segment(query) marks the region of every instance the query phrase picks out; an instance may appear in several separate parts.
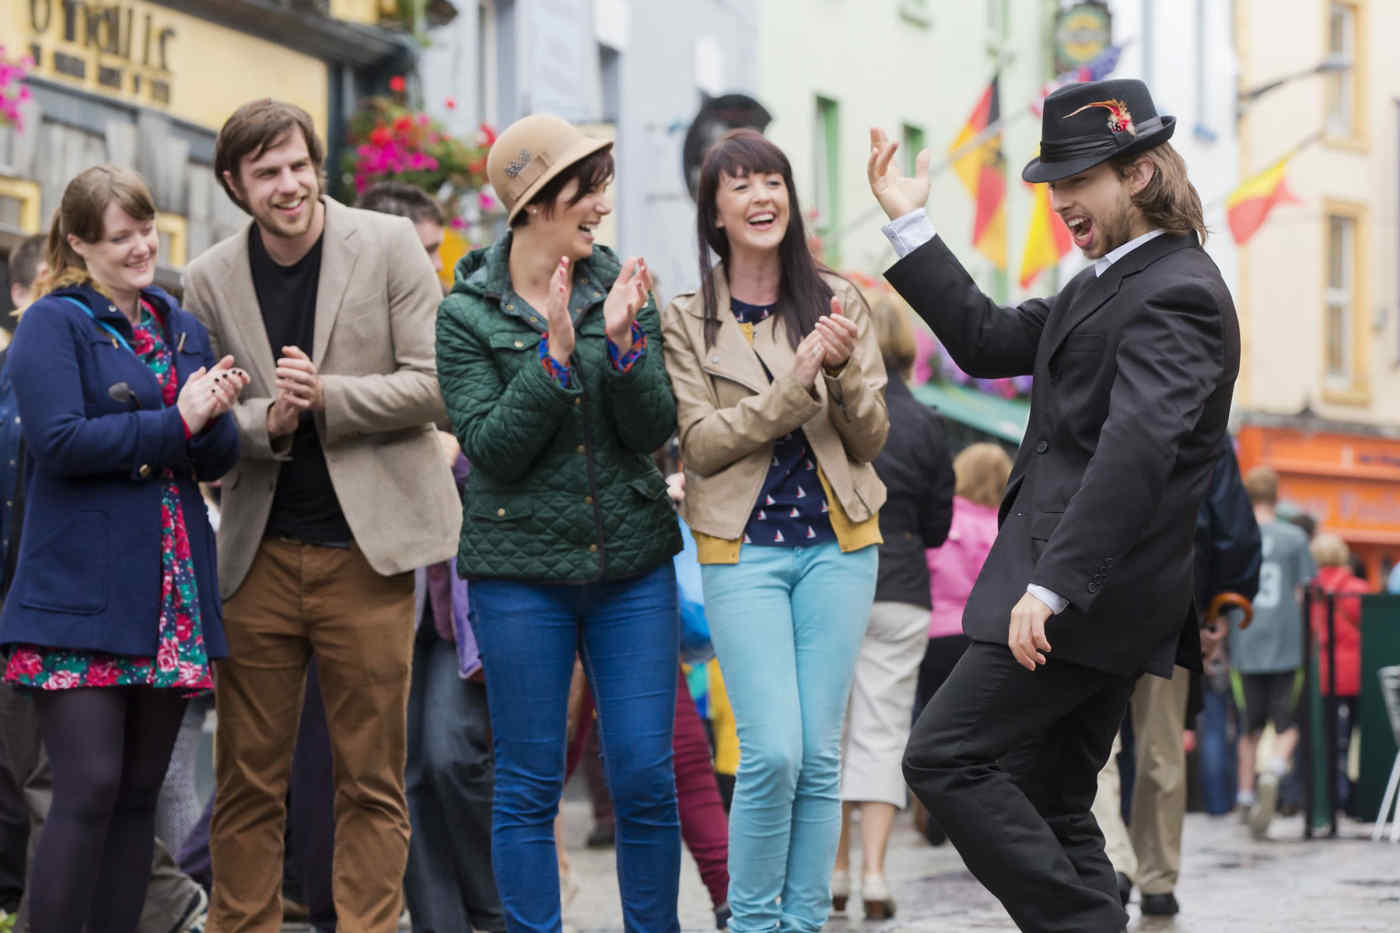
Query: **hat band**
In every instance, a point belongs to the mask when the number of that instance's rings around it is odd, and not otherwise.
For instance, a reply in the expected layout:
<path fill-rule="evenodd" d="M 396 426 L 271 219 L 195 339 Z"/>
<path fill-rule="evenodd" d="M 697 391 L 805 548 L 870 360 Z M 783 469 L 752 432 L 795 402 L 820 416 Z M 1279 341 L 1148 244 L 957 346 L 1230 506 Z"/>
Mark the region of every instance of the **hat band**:
<path fill-rule="evenodd" d="M 1095 135 L 1074 137 L 1057 141 L 1043 141 L 1041 145 L 1041 162 L 1062 162 L 1097 156 L 1111 156 L 1119 151 L 1121 147 L 1116 138 Z"/>

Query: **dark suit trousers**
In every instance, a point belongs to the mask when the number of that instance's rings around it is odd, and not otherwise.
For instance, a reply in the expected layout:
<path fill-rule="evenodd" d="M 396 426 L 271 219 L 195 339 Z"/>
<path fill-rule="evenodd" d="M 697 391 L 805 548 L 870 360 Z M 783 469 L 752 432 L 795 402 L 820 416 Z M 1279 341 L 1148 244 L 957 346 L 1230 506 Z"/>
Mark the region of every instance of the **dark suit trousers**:
<path fill-rule="evenodd" d="M 1134 680 L 1053 659 L 1033 673 L 1021 667 L 1005 645 L 973 642 L 921 715 L 912 733 L 903 762 L 906 780 L 958 849 L 972 873 L 1001 901 L 1021 930 L 1044 933 L 1120 933 L 1128 918 L 1120 904 L 1113 867 L 1105 855 L 1103 837 L 1090 812 L 1101 770 L 1126 709 Z"/>

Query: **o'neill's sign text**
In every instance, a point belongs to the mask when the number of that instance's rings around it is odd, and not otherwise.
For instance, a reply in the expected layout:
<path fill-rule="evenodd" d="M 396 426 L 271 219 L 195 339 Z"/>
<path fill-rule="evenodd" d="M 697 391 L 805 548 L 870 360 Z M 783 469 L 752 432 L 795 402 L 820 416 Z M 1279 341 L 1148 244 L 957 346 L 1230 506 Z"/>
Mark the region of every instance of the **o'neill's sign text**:
<path fill-rule="evenodd" d="M 109 3 L 74 0 L 28 0 L 31 49 L 36 72 L 78 83 L 90 89 L 160 108 L 169 107 L 171 92 L 170 54 L 176 30 L 163 20 L 160 8 L 140 2 Z"/>

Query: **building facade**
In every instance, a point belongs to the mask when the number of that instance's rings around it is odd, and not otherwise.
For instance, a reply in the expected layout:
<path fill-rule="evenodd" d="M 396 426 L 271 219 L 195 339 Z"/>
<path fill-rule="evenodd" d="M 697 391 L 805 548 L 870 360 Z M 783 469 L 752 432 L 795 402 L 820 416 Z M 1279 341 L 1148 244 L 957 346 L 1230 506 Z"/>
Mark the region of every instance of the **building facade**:
<path fill-rule="evenodd" d="M 1235 6 L 1241 92 L 1249 101 L 1240 115 L 1240 174 L 1247 177 L 1293 151 L 1286 177 L 1297 202 L 1280 205 L 1240 252 L 1237 297 L 1246 354 L 1236 397 L 1244 465 L 1268 464 L 1280 471 L 1282 495 L 1316 515 L 1323 527 L 1340 532 L 1363 559 L 1374 581 L 1400 554 L 1400 342 L 1396 214 L 1400 191 L 1400 63 L 1374 44 L 1400 27 L 1400 6 L 1380 0 L 1237 0 Z M 1343 70 L 1318 69 L 1328 61 Z"/>
<path fill-rule="evenodd" d="M 0 255 L 23 236 L 44 230 L 69 179 L 93 164 L 109 162 L 136 170 L 148 182 L 157 205 L 161 246 L 158 282 L 176 289 L 185 261 L 238 228 L 246 218 L 226 197 L 212 174 L 213 145 L 218 128 L 232 111 L 246 100 L 271 96 L 304 106 L 335 155 L 345 118 L 359 94 L 385 72 L 413 59 L 414 42 L 402 32 L 381 28 L 381 0 L 186 0 L 182 2 L 27 0 L 0 7 L 0 40 L 10 57 L 30 56 L 35 64 L 26 81 L 32 95 L 23 107 L 23 128 L 0 127 Z"/>
<path fill-rule="evenodd" d="M 645 255 L 663 299 L 695 285 L 696 255 L 693 204 L 685 187 L 681 148 L 687 129 L 706 95 L 755 91 L 758 0 L 484 0 L 460 4 L 457 20 L 430 33 L 430 44 L 419 65 L 426 108 L 461 136 L 474 133 L 481 122 L 500 129 L 528 113 L 549 112 L 582 126 L 586 132 L 614 139 L 617 174 L 612 190 L 614 213 L 599 231 L 599 240 L 623 253 Z M 479 244 L 500 233 L 499 216 L 487 216 L 471 230 L 468 239 Z"/>

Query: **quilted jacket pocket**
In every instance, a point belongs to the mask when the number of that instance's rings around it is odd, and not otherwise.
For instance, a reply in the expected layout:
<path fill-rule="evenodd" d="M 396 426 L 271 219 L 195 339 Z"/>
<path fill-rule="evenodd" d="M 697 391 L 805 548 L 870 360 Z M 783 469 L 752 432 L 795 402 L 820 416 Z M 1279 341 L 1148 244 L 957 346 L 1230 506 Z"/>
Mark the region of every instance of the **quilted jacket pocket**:
<path fill-rule="evenodd" d="M 533 511 L 533 504 L 527 501 L 518 500 L 478 501 L 468 507 L 468 514 L 475 520 L 495 522 L 513 522 L 529 516 Z"/>

